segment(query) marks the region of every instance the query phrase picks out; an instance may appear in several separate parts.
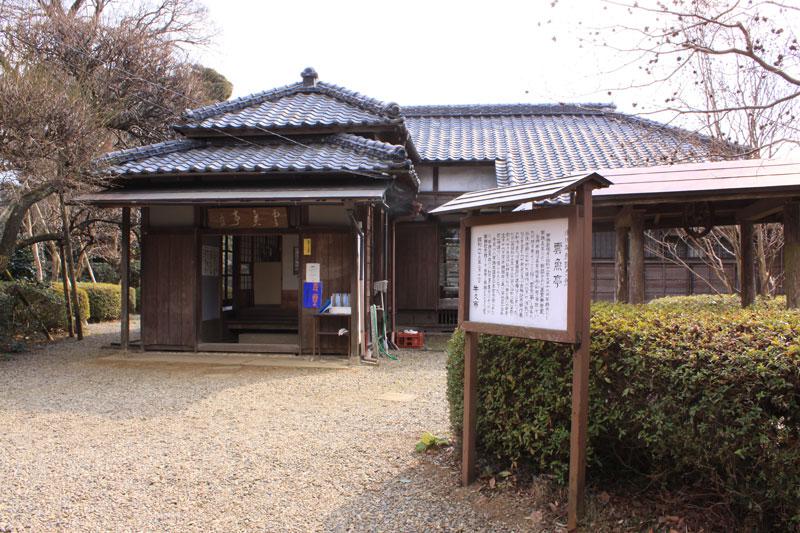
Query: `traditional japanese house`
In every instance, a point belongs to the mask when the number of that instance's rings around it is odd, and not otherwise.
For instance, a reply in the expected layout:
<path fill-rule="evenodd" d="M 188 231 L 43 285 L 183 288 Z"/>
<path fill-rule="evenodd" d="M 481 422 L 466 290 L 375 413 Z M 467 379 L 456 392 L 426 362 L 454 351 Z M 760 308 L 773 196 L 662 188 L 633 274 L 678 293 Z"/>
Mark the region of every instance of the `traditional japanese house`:
<path fill-rule="evenodd" d="M 370 353 L 370 305 L 381 304 L 374 282 L 389 280 L 385 302 L 395 327 L 452 328 L 456 321 L 458 237 L 456 217 L 431 217 L 427 211 L 464 192 L 566 175 L 582 169 L 642 166 L 709 158 L 710 142 L 690 133 L 622 114 L 609 105 L 522 105 L 416 106 L 401 108 L 319 80 L 314 69 L 306 69 L 298 83 L 188 111 L 174 128 L 180 139 L 113 153 L 101 159 L 111 177 L 108 189 L 88 195 L 81 200 L 101 207 L 123 208 L 123 221 L 130 220 L 130 208 L 141 208 L 141 345 L 144 349 L 213 350 L 364 355 Z M 613 228 L 595 234 L 595 298 L 613 296 Z M 330 299 L 342 314 L 318 318 L 318 306 Z"/>
<path fill-rule="evenodd" d="M 344 354 L 364 353 L 368 305 L 372 303 L 373 280 L 386 279 L 386 224 L 391 218 L 411 213 L 419 182 L 412 163 L 418 158 L 397 105 L 384 103 L 318 80 L 313 68 L 303 71 L 302 82 L 186 112 L 184 121 L 174 126 L 182 139 L 108 154 L 102 161 L 112 175 L 111 188 L 82 199 L 102 207 L 142 208 L 141 293 L 141 342 L 144 349 L 257 351 L 262 352 Z M 339 312 L 317 319 L 319 308 L 329 299 Z"/>

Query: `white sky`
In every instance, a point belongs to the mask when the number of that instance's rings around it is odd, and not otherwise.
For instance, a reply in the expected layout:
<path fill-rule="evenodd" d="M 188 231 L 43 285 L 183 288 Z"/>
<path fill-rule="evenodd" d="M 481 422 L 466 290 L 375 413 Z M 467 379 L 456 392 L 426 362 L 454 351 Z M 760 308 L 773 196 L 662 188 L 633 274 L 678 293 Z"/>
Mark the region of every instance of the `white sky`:
<path fill-rule="evenodd" d="M 214 43 L 199 59 L 224 74 L 233 84 L 235 97 L 298 81 L 301 69 L 313 65 L 323 81 L 334 83 L 379 99 L 407 105 L 416 104 L 586 102 L 615 102 L 623 111 L 634 111 L 630 104 L 640 96 L 631 92 L 608 95 L 607 90 L 627 81 L 616 75 L 602 75 L 602 71 L 614 69 L 621 61 L 601 49 L 578 48 L 577 36 L 584 33 L 578 19 L 599 26 L 614 24 L 600 0 L 563 0 L 553 9 L 549 0 L 509 1 L 441 1 L 323 1 L 205 0 L 211 21 L 219 31 Z"/>

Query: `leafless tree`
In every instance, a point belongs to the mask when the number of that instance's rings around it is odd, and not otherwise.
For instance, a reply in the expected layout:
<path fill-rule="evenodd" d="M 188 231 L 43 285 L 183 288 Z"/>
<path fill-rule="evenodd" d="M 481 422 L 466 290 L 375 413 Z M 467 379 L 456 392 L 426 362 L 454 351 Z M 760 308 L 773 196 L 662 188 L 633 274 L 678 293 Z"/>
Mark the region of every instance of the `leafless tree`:
<path fill-rule="evenodd" d="M 187 51 L 206 42 L 209 37 L 203 7 L 196 0 L 140 0 L 132 2 L 109 0 L 7 0 L 0 4 L 0 168 L 3 172 L 0 196 L 0 272 L 4 271 L 15 248 L 61 237 L 57 198 L 97 184 L 99 178 L 92 173 L 91 160 L 107 150 L 162 140 L 170 135 L 167 126 L 184 108 L 210 101 L 211 89 L 207 74 L 188 61 Z M 68 215 L 69 233 L 87 232 L 100 216 L 83 208 Z M 29 210 L 36 204 L 37 208 L 27 235 L 20 235 Z M 87 244 L 104 240 L 84 233 L 77 251 Z M 55 247 L 49 247 L 55 268 Z"/>
<path fill-rule="evenodd" d="M 637 106 L 643 114 L 656 116 L 708 137 L 709 157 L 771 157 L 796 145 L 800 139 L 796 123 L 800 101 L 800 46 L 797 39 L 800 6 L 772 0 L 606 0 L 606 7 L 615 21 L 622 21 L 609 28 L 593 28 L 586 40 L 596 46 L 604 46 L 618 54 L 621 62 L 637 70 L 632 83 L 619 89 L 629 90 L 645 89 L 651 94 L 658 89 L 662 94 L 662 99 Z M 725 257 L 740 258 L 738 227 L 720 227 L 701 239 L 684 230 L 650 234 L 650 251 L 665 260 L 691 269 L 712 288 L 715 280 L 705 279 L 677 251 L 689 247 L 713 274 L 713 278 L 731 293 L 738 286 L 725 265 Z M 782 228 L 778 225 L 760 225 L 755 228 L 758 290 L 763 294 L 773 294 L 780 281 L 775 274 L 782 244 Z"/>

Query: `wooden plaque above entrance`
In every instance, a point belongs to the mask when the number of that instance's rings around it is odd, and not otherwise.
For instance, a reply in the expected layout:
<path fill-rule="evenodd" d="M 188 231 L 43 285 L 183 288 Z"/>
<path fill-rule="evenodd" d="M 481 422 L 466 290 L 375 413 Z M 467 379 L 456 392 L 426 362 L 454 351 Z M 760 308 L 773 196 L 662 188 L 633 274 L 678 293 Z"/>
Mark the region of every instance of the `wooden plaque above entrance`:
<path fill-rule="evenodd" d="M 208 208 L 208 227 L 215 229 L 243 229 L 266 228 L 284 228 L 288 227 L 288 221 L 287 208 L 283 207 L 272 207 L 248 208 L 237 207 L 235 208 Z"/>

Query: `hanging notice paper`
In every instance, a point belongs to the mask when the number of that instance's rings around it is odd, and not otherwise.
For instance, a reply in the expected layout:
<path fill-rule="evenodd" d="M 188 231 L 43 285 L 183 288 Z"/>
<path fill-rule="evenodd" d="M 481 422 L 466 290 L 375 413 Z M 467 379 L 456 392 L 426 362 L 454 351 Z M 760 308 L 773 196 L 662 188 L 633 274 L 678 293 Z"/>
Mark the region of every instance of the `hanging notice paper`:
<path fill-rule="evenodd" d="M 306 263 L 306 272 L 305 281 L 307 282 L 318 283 L 320 280 L 320 263 Z"/>
<path fill-rule="evenodd" d="M 568 327 L 568 218 L 554 218 L 543 220 L 476 226 L 471 229 L 470 252 L 469 321 L 565 331 Z"/>

